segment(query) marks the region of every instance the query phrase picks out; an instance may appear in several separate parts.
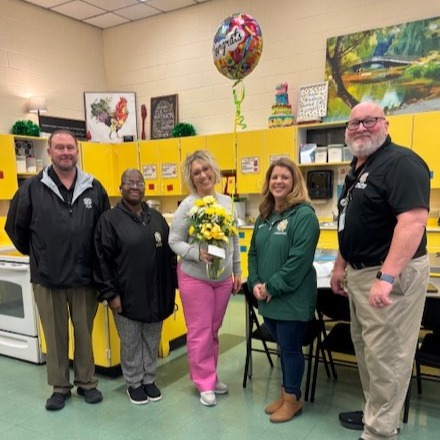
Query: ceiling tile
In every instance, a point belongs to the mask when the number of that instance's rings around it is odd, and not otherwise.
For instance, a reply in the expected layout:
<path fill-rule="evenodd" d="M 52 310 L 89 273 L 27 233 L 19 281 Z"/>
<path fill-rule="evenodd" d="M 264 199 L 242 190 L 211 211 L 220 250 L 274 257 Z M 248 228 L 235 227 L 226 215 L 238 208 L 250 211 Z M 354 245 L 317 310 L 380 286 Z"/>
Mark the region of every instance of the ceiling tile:
<path fill-rule="evenodd" d="M 160 13 L 160 11 L 142 3 L 140 4 L 122 9 L 117 11 L 117 14 L 122 16 L 131 20 L 135 20 L 156 15 Z"/>
<path fill-rule="evenodd" d="M 138 4 L 138 0 L 85 0 L 90 4 L 100 8 L 107 11 L 114 11 L 128 6 L 132 6 Z"/>
<path fill-rule="evenodd" d="M 84 2 L 76 0 L 66 4 L 52 8 L 53 11 L 63 14 L 76 19 L 81 20 L 95 16 L 104 13 L 105 11 L 101 9 Z"/>
<path fill-rule="evenodd" d="M 45 8 L 49 8 L 63 4 L 71 2 L 71 0 L 25 0 L 25 2 L 40 6 Z"/>
<path fill-rule="evenodd" d="M 196 4 L 196 2 L 192 0 L 149 0 L 147 5 L 151 5 L 151 6 L 156 8 L 163 12 L 167 12 L 173 10 L 186 7 L 188 6 L 192 6 Z"/>
<path fill-rule="evenodd" d="M 85 19 L 84 22 L 103 29 L 115 26 L 129 22 L 130 20 L 114 14 L 110 13 L 105 13 L 107 14 L 100 15 L 96 17 Z"/>

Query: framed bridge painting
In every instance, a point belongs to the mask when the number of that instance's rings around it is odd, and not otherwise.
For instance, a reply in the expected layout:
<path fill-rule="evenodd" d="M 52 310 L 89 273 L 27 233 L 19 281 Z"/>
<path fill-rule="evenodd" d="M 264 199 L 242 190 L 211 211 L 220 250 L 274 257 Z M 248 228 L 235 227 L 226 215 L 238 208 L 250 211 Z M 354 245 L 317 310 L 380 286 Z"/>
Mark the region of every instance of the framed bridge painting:
<path fill-rule="evenodd" d="M 440 16 L 387 27 L 330 38 L 327 40 L 325 77 L 329 84 L 327 121 L 346 120 L 353 106 L 362 101 L 372 101 L 380 105 L 387 114 L 413 113 L 437 110 L 440 105 L 440 26 Z"/>
<path fill-rule="evenodd" d="M 137 129 L 136 106 L 135 93 L 131 92 L 84 92 L 85 109 L 86 131 L 87 140 L 94 142 L 113 143 L 120 143 L 124 141 L 124 136 L 127 138 L 137 139 Z"/>

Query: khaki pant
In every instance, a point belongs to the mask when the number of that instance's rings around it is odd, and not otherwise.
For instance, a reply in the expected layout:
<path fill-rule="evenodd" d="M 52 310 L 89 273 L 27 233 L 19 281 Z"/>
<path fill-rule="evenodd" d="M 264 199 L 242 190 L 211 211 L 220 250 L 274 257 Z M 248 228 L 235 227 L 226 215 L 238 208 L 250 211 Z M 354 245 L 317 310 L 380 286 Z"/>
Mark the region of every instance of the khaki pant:
<path fill-rule="evenodd" d="M 94 376 L 95 370 L 91 336 L 93 328 L 93 322 L 98 307 L 96 290 L 90 286 L 68 289 L 50 289 L 37 284 L 33 284 L 33 290 L 45 337 L 47 348 L 46 358 L 47 368 L 48 384 L 52 386 L 54 392 L 66 393 L 73 386 L 70 382 L 68 350 L 69 343 L 68 324 L 69 314 L 74 328 L 74 359 L 73 363 L 74 371 L 74 385 L 87 389 L 96 388 L 98 381 Z"/>
<path fill-rule="evenodd" d="M 379 267 L 355 270 L 348 266 L 347 271 L 347 285 L 350 299 L 351 319 L 351 332 L 357 358 L 359 372 L 365 399 L 363 440 L 395 439 L 400 421 L 400 415 L 404 402 L 412 372 L 415 352 L 419 334 L 429 276 L 429 264 L 427 255 L 412 260 L 394 283 L 390 298 L 393 302 L 390 306 L 382 308 L 374 308 L 368 304 L 369 292 Z"/>

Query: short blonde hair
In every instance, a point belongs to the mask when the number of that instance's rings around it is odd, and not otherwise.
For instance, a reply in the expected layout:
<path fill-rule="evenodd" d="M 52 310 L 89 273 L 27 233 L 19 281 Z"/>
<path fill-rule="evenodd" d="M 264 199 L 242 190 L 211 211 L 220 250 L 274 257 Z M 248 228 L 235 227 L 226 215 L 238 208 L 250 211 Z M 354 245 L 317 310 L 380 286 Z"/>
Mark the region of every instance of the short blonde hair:
<path fill-rule="evenodd" d="M 197 150 L 192 153 L 188 155 L 183 163 L 181 168 L 182 174 L 183 179 L 187 187 L 192 193 L 196 193 L 197 189 L 193 181 L 191 173 L 191 168 L 194 161 L 198 160 L 205 164 L 210 166 L 214 172 L 215 180 L 214 184 L 220 183 L 221 176 L 219 167 L 215 159 L 211 153 L 206 150 Z"/>

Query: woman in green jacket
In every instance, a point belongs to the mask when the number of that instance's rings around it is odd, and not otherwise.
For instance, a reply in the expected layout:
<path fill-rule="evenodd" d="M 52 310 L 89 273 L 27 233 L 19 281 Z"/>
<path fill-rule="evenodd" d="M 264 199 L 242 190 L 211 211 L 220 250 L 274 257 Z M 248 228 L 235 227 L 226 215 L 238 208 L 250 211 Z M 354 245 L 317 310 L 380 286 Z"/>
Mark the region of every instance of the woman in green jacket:
<path fill-rule="evenodd" d="M 301 393 L 301 385 L 305 364 L 302 348 L 302 342 L 309 321 L 313 318 L 316 302 L 317 291 L 316 274 L 313 264 L 314 255 L 319 236 L 319 222 L 311 205 L 304 179 L 297 165 L 288 159 L 282 158 L 272 163 L 267 171 L 262 192 L 263 198 L 259 208 L 260 214 L 255 225 L 248 257 L 249 271 L 248 284 L 254 295 L 259 301 L 259 313 L 263 316 L 267 328 L 279 346 L 282 372 L 281 397 L 266 407 L 265 412 L 271 415 L 270 421 L 274 423 L 285 422 L 302 412 Z"/>

